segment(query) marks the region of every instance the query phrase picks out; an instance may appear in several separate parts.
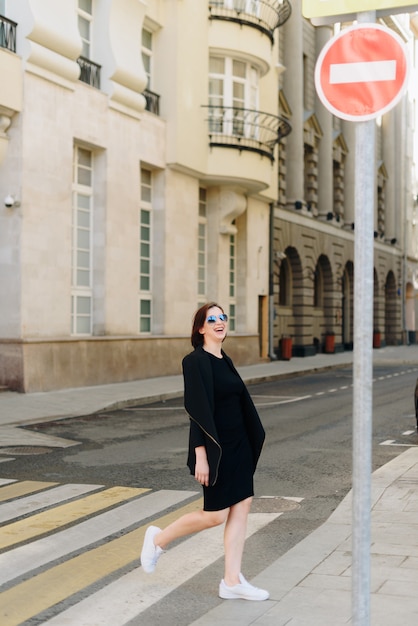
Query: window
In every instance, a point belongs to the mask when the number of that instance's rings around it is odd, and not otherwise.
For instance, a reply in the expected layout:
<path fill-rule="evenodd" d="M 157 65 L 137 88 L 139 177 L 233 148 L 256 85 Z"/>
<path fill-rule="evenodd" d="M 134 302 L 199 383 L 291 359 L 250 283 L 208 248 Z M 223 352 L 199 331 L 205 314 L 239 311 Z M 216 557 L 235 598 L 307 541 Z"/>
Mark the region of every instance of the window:
<path fill-rule="evenodd" d="M 141 198 L 139 222 L 139 290 L 140 294 L 139 299 L 139 333 L 151 333 L 152 310 L 151 285 L 152 278 L 151 273 L 152 251 L 151 247 L 152 227 L 152 174 L 150 170 L 141 167 Z"/>
<path fill-rule="evenodd" d="M 324 287 L 323 272 L 321 267 L 318 263 L 314 273 L 314 308 L 323 308 L 324 304 Z"/>
<path fill-rule="evenodd" d="M 93 269 L 92 264 L 93 200 L 93 155 L 91 151 L 75 145 L 74 151 L 73 174 L 73 223 L 72 268 L 72 303 L 71 332 L 75 335 L 90 335 L 92 331 L 92 273 Z"/>
<path fill-rule="evenodd" d="M 249 63 L 228 57 L 211 57 L 209 65 L 209 99 L 210 131 L 219 133 L 250 137 L 256 137 L 258 126 L 257 120 L 258 116 L 257 108 L 258 104 L 258 83 L 259 73 L 257 69 Z"/>
<path fill-rule="evenodd" d="M 200 187 L 199 192 L 199 209 L 198 232 L 198 294 L 199 302 L 203 303 L 206 299 L 206 285 L 207 263 L 207 218 L 206 211 L 207 207 L 206 202 L 206 189 Z"/>
<path fill-rule="evenodd" d="M 93 17 L 93 9 L 92 4 L 93 0 L 78 0 L 78 25 L 79 31 L 82 41 L 82 49 L 81 56 L 91 60 L 92 21 Z"/>
<path fill-rule="evenodd" d="M 286 258 L 281 260 L 279 274 L 279 306 L 290 306 L 291 302 L 291 273 L 289 263 Z"/>
<path fill-rule="evenodd" d="M 143 64 L 147 78 L 147 82 L 146 89 L 151 89 L 152 81 L 151 82 L 152 70 L 152 33 L 144 28 L 142 31 L 142 58 Z"/>
<path fill-rule="evenodd" d="M 235 303 L 236 295 L 236 235 L 230 235 L 229 246 L 229 330 L 234 331 L 236 327 L 236 307 Z"/>

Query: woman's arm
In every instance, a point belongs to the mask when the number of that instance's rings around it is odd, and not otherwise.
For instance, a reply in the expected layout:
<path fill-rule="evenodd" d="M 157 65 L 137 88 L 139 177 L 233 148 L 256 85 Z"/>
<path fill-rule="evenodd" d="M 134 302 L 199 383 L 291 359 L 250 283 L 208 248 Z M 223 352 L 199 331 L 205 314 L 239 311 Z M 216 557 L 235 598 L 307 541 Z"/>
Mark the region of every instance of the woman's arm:
<path fill-rule="evenodd" d="M 209 467 L 206 450 L 205 446 L 200 446 L 195 448 L 196 460 L 195 477 L 198 482 L 203 485 L 208 486 L 209 482 Z"/>

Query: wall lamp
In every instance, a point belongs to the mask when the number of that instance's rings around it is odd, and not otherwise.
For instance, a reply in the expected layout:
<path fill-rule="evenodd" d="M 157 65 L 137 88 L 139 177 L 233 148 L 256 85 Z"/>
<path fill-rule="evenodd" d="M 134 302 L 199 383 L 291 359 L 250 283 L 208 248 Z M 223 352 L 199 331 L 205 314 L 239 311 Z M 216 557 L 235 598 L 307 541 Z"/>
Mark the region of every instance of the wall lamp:
<path fill-rule="evenodd" d="M 6 208 L 20 207 L 20 202 L 15 199 L 11 194 L 8 194 L 4 199 L 4 204 Z"/>

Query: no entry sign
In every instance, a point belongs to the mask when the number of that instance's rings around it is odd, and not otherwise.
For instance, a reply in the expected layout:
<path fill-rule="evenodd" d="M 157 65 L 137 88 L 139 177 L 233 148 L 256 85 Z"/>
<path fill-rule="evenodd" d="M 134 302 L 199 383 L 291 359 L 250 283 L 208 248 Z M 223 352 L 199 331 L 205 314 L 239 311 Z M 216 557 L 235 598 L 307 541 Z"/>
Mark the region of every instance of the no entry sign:
<path fill-rule="evenodd" d="M 408 61 L 403 40 L 395 33 L 389 29 L 376 24 L 358 24 L 342 31 L 328 42 L 319 55 L 315 70 L 315 84 L 319 98 L 327 109 L 339 118 L 351 121 L 364 121 L 376 118 L 392 108 L 402 97 L 408 79 Z"/>

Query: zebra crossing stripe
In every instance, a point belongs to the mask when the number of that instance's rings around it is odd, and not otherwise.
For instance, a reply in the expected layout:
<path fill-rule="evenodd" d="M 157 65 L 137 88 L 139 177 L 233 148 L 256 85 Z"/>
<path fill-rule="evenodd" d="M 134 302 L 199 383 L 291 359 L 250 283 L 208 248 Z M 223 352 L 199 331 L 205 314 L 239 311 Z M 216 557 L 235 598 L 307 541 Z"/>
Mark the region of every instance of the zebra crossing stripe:
<path fill-rule="evenodd" d="M 0 549 L 6 548 L 18 543 L 32 539 L 37 536 L 45 534 L 58 527 L 63 526 L 95 513 L 106 508 L 111 507 L 121 502 L 135 497 L 147 491 L 146 489 L 138 489 L 126 487 L 113 487 L 104 491 L 86 497 L 75 502 L 71 502 L 43 512 L 33 516 L 29 519 L 23 519 L 0 528 Z"/>
<path fill-rule="evenodd" d="M 152 576 L 147 575 L 138 567 L 49 620 L 42 622 L 50 626 L 109 626 L 123 626 L 207 567 L 223 556 L 223 526 L 206 530 L 191 537 L 162 555 L 156 570 Z M 281 515 L 282 513 L 267 514 L 256 513 L 248 515 L 247 538 Z M 217 587 L 212 593 L 217 596 Z"/>
<path fill-rule="evenodd" d="M 140 550 L 147 525 L 139 528 L 109 542 L 72 558 L 65 562 L 55 566 L 1 593 L 0 592 L 1 626 L 16 626 L 40 613 L 122 568 L 138 560 Z M 202 509 L 202 498 L 163 516 L 155 523 L 165 526 L 182 514 Z"/>
<path fill-rule="evenodd" d="M 92 491 L 104 488 L 104 485 L 72 484 L 69 484 L 56 487 L 43 492 L 8 502 L 1 505 L 0 512 L 0 523 L 4 523 L 11 520 L 27 514 L 33 514 L 35 511 L 55 505 L 66 500 L 80 496 Z"/>
<path fill-rule="evenodd" d="M 0 555 L 0 586 L 31 572 L 36 573 L 37 569 L 83 549 L 123 530 L 139 523 L 140 521 L 157 515 L 162 509 L 166 509 L 190 498 L 198 496 L 198 492 L 165 490 L 146 495 L 98 515 L 64 530 L 59 531 L 48 536 L 12 549 Z"/>
<path fill-rule="evenodd" d="M 57 486 L 59 483 L 51 482 L 25 481 L 19 482 L 0 487 L 0 502 L 27 495 L 27 494 L 36 492 L 53 486 Z"/>
<path fill-rule="evenodd" d="M 0 487 L 4 485 L 13 483 L 17 482 L 16 480 L 12 479 L 0 479 Z"/>

